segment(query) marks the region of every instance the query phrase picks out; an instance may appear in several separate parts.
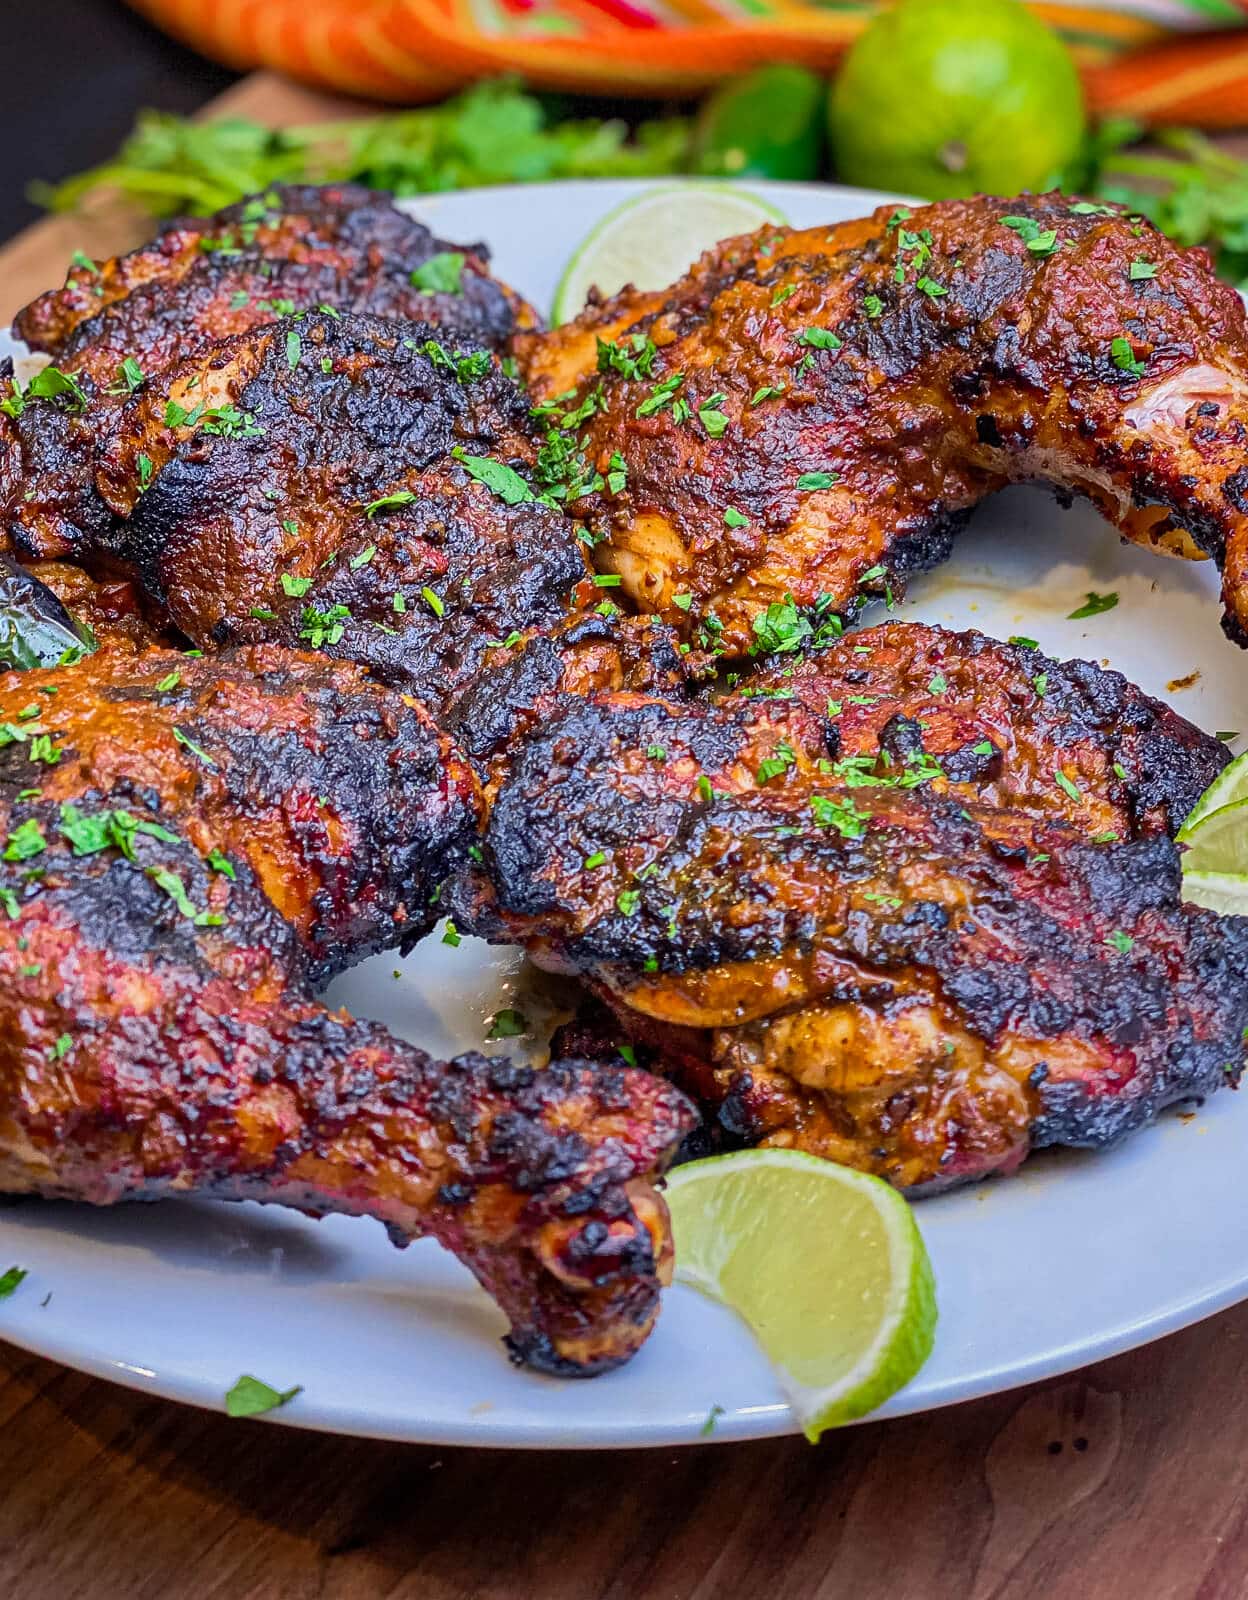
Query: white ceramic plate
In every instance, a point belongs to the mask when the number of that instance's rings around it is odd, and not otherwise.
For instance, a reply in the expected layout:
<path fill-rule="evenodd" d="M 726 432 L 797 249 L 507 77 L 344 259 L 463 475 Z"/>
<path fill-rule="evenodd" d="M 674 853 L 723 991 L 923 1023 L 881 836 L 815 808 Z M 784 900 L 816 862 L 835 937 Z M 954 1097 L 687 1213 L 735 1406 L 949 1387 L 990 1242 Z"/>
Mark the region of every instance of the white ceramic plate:
<path fill-rule="evenodd" d="M 0 1268 L 21 1263 L 31 1275 L 0 1309 L 0 1334 L 17 1344 L 134 1387 L 216 1408 L 241 1372 L 304 1392 L 274 1416 L 283 1423 L 400 1439 L 499 1446 L 631 1446 L 697 1442 L 711 1407 L 722 1408 L 713 1436 L 721 1441 L 794 1431 L 793 1419 L 766 1364 L 735 1317 L 680 1286 L 669 1293 L 655 1335 L 628 1368 L 589 1382 L 558 1382 L 509 1367 L 499 1341 L 504 1321 L 464 1268 L 429 1241 L 399 1253 L 372 1222 L 335 1218 L 316 1223 L 277 1208 L 188 1202 L 103 1210 L 23 1202 L 0 1211 Z M 923 1202 L 917 1212 L 936 1269 L 941 1319 L 935 1353 L 923 1373 L 879 1414 L 916 1412 L 1058 1373 L 1158 1337 L 1248 1296 L 1248 1233 L 1242 1172 L 1248 1108 L 1226 1092 L 1193 1117 L 1169 1116 L 1108 1154 L 1041 1154 L 1016 1177 Z M 1220 635 L 1213 567 L 1163 561 L 1126 546 L 1086 507 L 1063 513 L 1042 492 L 1011 491 L 982 508 L 949 566 L 914 584 L 900 614 L 1005 635 L 1023 631 L 1053 654 L 1106 660 L 1210 730 L 1248 728 L 1248 658 Z M 335 983 L 330 996 L 436 1052 L 482 1045 L 488 1018 L 526 983 L 519 955 L 467 941 L 450 950 L 433 937 L 405 961 L 379 956 Z M 450 239 L 489 240 L 498 272 L 545 308 L 566 258 L 593 223 L 641 185 L 609 182 L 477 191 L 433 198 L 412 208 Z M 758 184 L 757 191 L 802 226 L 858 216 L 885 197 L 829 187 Z M 1117 609 L 1079 623 L 1064 620 L 1090 589 L 1119 591 Z M 1192 687 L 1166 689 L 1197 671 Z"/>

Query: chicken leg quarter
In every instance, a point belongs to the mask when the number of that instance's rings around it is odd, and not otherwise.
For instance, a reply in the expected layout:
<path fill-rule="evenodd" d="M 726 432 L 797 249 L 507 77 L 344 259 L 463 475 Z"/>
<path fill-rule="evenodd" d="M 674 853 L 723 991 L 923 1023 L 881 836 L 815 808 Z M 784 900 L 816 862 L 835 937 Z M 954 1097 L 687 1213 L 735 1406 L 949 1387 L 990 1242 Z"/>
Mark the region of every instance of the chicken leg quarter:
<path fill-rule="evenodd" d="M 647 1181 L 695 1120 L 683 1096 L 651 1076 L 563 1060 L 542 1071 L 472 1054 L 445 1063 L 312 997 L 311 980 L 366 952 L 420 933 L 430 920 L 426 900 L 473 824 L 472 777 L 414 703 L 367 680 L 360 669 L 266 646 L 208 659 L 102 653 L 75 667 L 7 674 L 0 684 L 0 1190 L 101 1203 L 193 1193 L 379 1218 L 398 1242 L 431 1235 L 466 1263 L 508 1316 L 514 1356 L 562 1375 L 590 1375 L 629 1357 L 651 1328 L 672 1255 L 664 1205 Z"/>
<path fill-rule="evenodd" d="M 688 640 L 745 654 L 761 613 L 783 599 L 844 614 L 948 556 L 952 536 L 976 502 L 1011 481 L 1040 480 L 1088 496 L 1125 536 L 1175 556 L 1212 556 L 1223 569 L 1227 632 L 1248 640 L 1248 324 L 1239 295 L 1215 276 L 1206 251 L 1178 249 L 1148 223 L 1117 208 L 1050 194 L 1012 200 L 978 197 L 800 231 L 772 228 L 718 244 L 672 287 L 650 294 L 628 289 L 551 333 L 520 336 L 521 361 L 540 401 L 574 390 L 567 409 L 589 408 L 584 447 L 600 473 L 619 457 L 613 480 L 576 507 L 602 542 L 598 558 L 639 605 L 684 628 Z"/>

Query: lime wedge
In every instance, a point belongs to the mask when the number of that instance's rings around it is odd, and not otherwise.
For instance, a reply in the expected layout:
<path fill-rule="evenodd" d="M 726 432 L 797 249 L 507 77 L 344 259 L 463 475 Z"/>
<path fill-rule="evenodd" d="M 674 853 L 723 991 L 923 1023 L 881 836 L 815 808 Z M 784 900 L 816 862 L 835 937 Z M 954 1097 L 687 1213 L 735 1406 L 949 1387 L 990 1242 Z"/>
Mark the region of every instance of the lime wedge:
<path fill-rule="evenodd" d="M 753 231 L 769 223 L 784 225 L 786 219 L 780 211 L 751 194 L 720 182 L 694 182 L 653 188 L 621 204 L 599 222 L 576 250 L 564 271 L 554 297 L 551 320 L 558 325 L 579 314 L 592 286 L 607 296 L 631 283 L 641 290 L 660 289 L 677 279 L 705 250 L 725 238 Z"/>
<path fill-rule="evenodd" d="M 868 1413 L 912 1379 L 931 1352 L 937 1316 L 933 1275 L 923 1242 L 908 1204 L 881 1180 L 803 1153 L 780 1149 L 761 1149 L 689 1163 L 669 1175 L 666 1194 L 672 1217 L 678 1279 L 734 1309 L 749 1326 L 772 1363 L 807 1437 L 813 1442 L 825 1431 Z"/>
<path fill-rule="evenodd" d="M 1201 873 L 1234 874 L 1248 872 L 1248 797 L 1220 807 L 1205 815 L 1194 825 L 1189 821 L 1177 837 L 1186 846 L 1183 857 L 1184 874 Z"/>
<path fill-rule="evenodd" d="M 1184 870 L 1182 890 L 1184 900 L 1223 915 L 1248 916 L 1248 874 Z"/>
<path fill-rule="evenodd" d="M 1248 797 L 1248 751 L 1228 764 L 1199 799 L 1177 835 L 1178 841 L 1186 843 L 1198 825 L 1215 811 Z"/>

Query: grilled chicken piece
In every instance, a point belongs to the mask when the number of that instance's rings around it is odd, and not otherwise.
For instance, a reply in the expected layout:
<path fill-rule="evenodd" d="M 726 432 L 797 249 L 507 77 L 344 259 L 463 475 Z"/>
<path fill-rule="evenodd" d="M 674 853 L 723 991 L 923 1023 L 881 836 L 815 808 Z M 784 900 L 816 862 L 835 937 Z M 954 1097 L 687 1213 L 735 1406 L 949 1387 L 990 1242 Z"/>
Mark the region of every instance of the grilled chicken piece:
<path fill-rule="evenodd" d="M 11 827 L 98 794 L 101 804 L 177 819 L 176 828 L 201 855 L 246 862 L 260 888 L 297 936 L 311 981 L 322 981 L 376 949 L 412 945 L 437 920 L 431 899 L 476 832 L 477 807 L 474 776 L 454 747 L 414 701 L 371 683 L 357 667 L 263 645 L 206 660 L 158 650 L 136 657 L 106 650 L 73 667 L 0 677 L 0 757 L 17 790 L 31 789 Z"/>
<path fill-rule="evenodd" d="M 502 350 L 518 327 L 533 328 L 536 314 L 517 294 L 489 275 L 487 246 L 448 244 L 395 206 L 391 196 L 353 185 L 280 185 L 205 218 L 177 219 L 165 224 L 153 240 L 129 254 L 94 265 L 71 264 L 65 287 L 43 294 L 16 315 L 13 334 L 69 372 L 88 374 L 102 387 L 117 381 L 119 364 L 129 356 L 147 373 L 161 370 L 209 342 L 253 328 L 287 311 L 307 311 L 322 305 L 435 323 L 450 335 Z"/>
<path fill-rule="evenodd" d="M 1231 758 L 1225 745 L 1109 669 L 1084 661 L 1059 662 L 1026 644 L 1004 644 L 973 630 L 957 632 L 918 623 L 892 622 L 850 634 L 829 648 L 798 659 L 776 654 L 765 670 L 749 676 L 730 698 L 763 700 L 792 708 L 795 738 L 831 760 L 833 774 L 852 786 L 867 787 L 900 774 L 957 798 L 1025 812 L 1042 820 L 1063 818 L 1100 843 L 1158 831 L 1174 835 L 1200 796 Z"/>
<path fill-rule="evenodd" d="M 680 1093 L 648 1075 L 562 1061 L 544 1073 L 470 1055 L 447 1064 L 312 999 L 309 984 L 369 949 L 414 937 L 428 922 L 425 888 L 462 840 L 471 817 L 471 778 L 406 698 L 367 682 L 359 669 L 266 647 L 201 661 L 161 652 L 136 660 L 100 654 L 75 667 L 0 678 L 0 836 L 0 1174 L 4 1191 L 102 1203 L 191 1193 L 378 1217 L 398 1242 L 429 1234 L 464 1260 L 510 1318 L 512 1353 L 548 1371 L 587 1375 L 627 1358 L 648 1333 L 671 1258 L 664 1206 L 644 1177 L 663 1163 L 694 1118 Z"/>
<path fill-rule="evenodd" d="M 671 288 L 651 294 L 628 289 L 559 329 L 518 340 L 522 363 L 540 399 L 573 390 L 569 411 L 595 400 L 582 437 L 600 472 L 619 457 L 614 483 L 577 507 L 606 541 L 598 555 L 636 601 L 695 638 L 711 627 L 729 653 L 746 653 L 764 609 L 791 594 L 799 607 L 855 613 L 863 599 L 946 557 L 955 531 L 978 500 L 1012 480 L 1041 480 L 1088 496 L 1126 536 L 1173 555 L 1211 555 L 1223 568 L 1228 631 L 1248 638 L 1248 327 L 1239 295 L 1215 277 L 1206 251 L 1178 249 L 1141 218 L 1056 194 L 1007 200 L 988 197 L 879 211 L 869 218 L 800 232 L 771 227 L 719 244 Z"/>
<path fill-rule="evenodd" d="M 100 488 L 120 516 L 110 555 L 130 567 L 183 631 L 202 647 L 266 638 L 313 645 L 370 665 L 379 676 L 415 691 L 435 711 L 472 679 L 493 650 L 535 628 L 552 627 L 579 600 L 598 599 L 574 524 L 534 495 L 516 469 L 532 470 L 538 448 L 525 397 L 484 351 L 450 355 L 429 325 L 315 314 L 239 336 L 176 368 L 129 403 L 100 467 Z"/>
<path fill-rule="evenodd" d="M 654 1046 L 661 1066 L 714 1106 L 731 1134 L 811 1150 L 916 1190 L 1012 1169 L 1035 1146 L 1106 1144 L 1176 1101 L 1206 1094 L 1241 1071 L 1248 1010 L 1248 923 L 1181 905 L 1178 851 L 1163 834 L 1096 846 L 1076 826 L 935 793 L 903 759 L 873 787 L 822 767 L 800 736 L 812 723 L 801 705 L 761 700 L 685 705 L 621 694 L 569 703 L 520 748 L 493 807 L 480 858 L 451 895 L 457 925 L 500 941 L 522 941 L 540 965 L 584 975 L 631 1039 Z M 1019 733 L 1012 754 L 1017 794 L 1025 788 L 1027 738 Z M 1051 783 L 1051 754 L 1037 782 Z"/>
<path fill-rule="evenodd" d="M 487 273 L 485 246 L 451 246 L 394 207 L 389 197 L 352 185 L 277 187 L 208 218 L 173 221 L 141 249 L 95 266 L 72 265 L 65 287 L 41 296 L 18 315 L 13 331 L 72 380 L 55 393 L 14 400 L 0 420 L 0 516 L 18 553 L 34 558 L 78 554 L 107 533 L 112 518 L 94 492 L 92 476 L 96 440 L 112 425 L 112 412 L 134 387 L 217 340 L 270 323 L 279 315 L 321 307 L 427 321 L 441 327 L 448 342 L 503 349 L 516 328 L 536 325 L 531 307 Z"/>

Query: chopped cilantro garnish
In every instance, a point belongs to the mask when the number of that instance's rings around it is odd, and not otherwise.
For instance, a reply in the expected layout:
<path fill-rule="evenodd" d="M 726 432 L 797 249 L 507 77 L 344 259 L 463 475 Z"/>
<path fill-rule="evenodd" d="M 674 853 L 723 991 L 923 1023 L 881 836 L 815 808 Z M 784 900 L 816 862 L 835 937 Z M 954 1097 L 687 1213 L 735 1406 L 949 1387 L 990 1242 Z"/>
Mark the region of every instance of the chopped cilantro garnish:
<path fill-rule="evenodd" d="M 684 375 L 681 371 L 670 375 L 652 388 L 650 395 L 637 406 L 635 414 L 638 418 L 650 416 L 662 410 L 672 402 L 676 392 L 684 382 Z"/>
<path fill-rule="evenodd" d="M 312 584 L 313 580 L 310 576 L 302 576 L 291 573 L 281 573 L 280 578 L 281 585 L 285 594 L 290 597 L 300 598 L 306 595 Z"/>
<path fill-rule="evenodd" d="M 1084 604 L 1068 614 L 1068 620 L 1080 620 L 1112 610 L 1119 602 L 1118 592 L 1099 594 L 1094 591 L 1087 591 Z"/>
<path fill-rule="evenodd" d="M 842 340 L 830 330 L 812 326 L 804 329 L 798 334 L 796 342 L 800 345 L 808 346 L 819 350 L 836 351 L 842 347 Z"/>
<path fill-rule="evenodd" d="M 509 1007 L 499 1010 L 492 1019 L 486 1038 L 491 1039 L 518 1037 L 528 1031 L 528 1021 L 523 1011 Z"/>
<path fill-rule="evenodd" d="M 462 937 L 452 919 L 448 918 L 445 924 L 441 942 L 451 947 L 458 947 L 462 942 Z"/>
<path fill-rule="evenodd" d="M 419 290 L 428 293 L 446 293 L 459 295 L 463 292 L 462 277 L 466 259 L 464 253 L 456 251 L 437 252 L 410 273 L 410 283 Z"/>
<path fill-rule="evenodd" d="M 409 505 L 417 498 L 411 490 L 398 490 L 378 498 L 364 505 L 364 515 L 371 520 L 379 511 Z"/>
<path fill-rule="evenodd" d="M 867 316 L 872 319 L 877 319 L 882 315 L 883 303 L 880 297 L 873 294 L 864 296 L 863 305 Z"/>
<path fill-rule="evenodd" d="M 722 437 L 728 426 L 729 420 L 725 412 L 719 409 L 726 397 L 722 392 L 716 392 L 698 407 L 697 414 L 709 437 L 717 439 Z"/>
<path fill-rule="evenodd" d="M 235 1419 L 263 1414 L 286 1404 L 302 1391 L 300 1384 L 284 1391 L 279 1391 L 253 1376 L 243 1374 L 225 1395 L 227 1415 Z"/>
<path fill-rule="evenodd" d="M 227 877 L 231 882 L 236 881 L 236 871 L 231 861 L 219 849 L 213 849 L 206 858 L 207 865 L 213 870 Z"/>
<path fill-rule="evenodd" d="M 440 596 L 430 586 L 423 586 L 421 592 L 421 597 L 437 618 L 441 619 L 445 611 L 445 605 Z"/>
<path fill-rule="evenodd" d="M 299 637 L 309 642 L 313 648 L 337 645 L 343 636 L 345 621 L 351 619 L 351 611 L 346 605 L 336 604 L 323 611 L 312 605 L 306 606 L 303 611 Z"/>
<path fill-rule="evenodd" d="M 1078 787 L 1060 767 L 1054 770 L 1054 776 L 1058 785 L 1069 798 L 1077 802 L 1083 798 Z"/>
<path fill-rule="evenodd" d="M 1121 930 L 1115 930 L 1105 936 L 1104 944 L 1121 954 L 1128 954 L 1133 950 L 1135 941 L 1132 937 Z"/>
<path fill-rule="evenodd" d="M 796 756 L 792 747 L 786 743 L 779 743 L 774 755 L 761 761 L 756 774 L 756 782 L 761 787 L 773 778 L 781 775 L 796 762 Z"/>
<path fill-rule="evenodd" d="M 1125 336 L 1115 336 L 1111 342 L 1111 355 L 1114 366 L 1134 377 L 1141 377 L 1145 371 L 1145 363 L 1137 359 L 1131 342 Z"/>
<path fill-rule="evenodd" d="M 287 332 L 285 340 L 285 350 L 288 367 L 292 370 L 298 366 L 301 355 L 301 340 L 299 331 L 292 329 Z"/>
<path fill-rule="evenodd" d="M 723 514 L 723 521 L 726 526 L 732 528 L 747 526 L 749 521 L 748 517 L 734 507 L 728 507 Z"/>
<path fill-rule="evenodd" d="M 1137 258 L 1130 263 L 1128 275 L 1130 281 L 1141 281 L 1155 278 L 1158 269 L 1155 264 L 1144 259 Z"/>
<path fill-rule="evenodd" d="M 9 834 L 3 853 L 3 860 L 10 862 L 23 861 L 43 852 L 48 845 L 39 823 L 35 818 L 28 818 Z"/>
<path fill-rule="evenodd" d="M 821 471 L 810 471 L 802 474 L 797 478 L 796 486 L 799 491 L 813 491 L 826 489 L 832 487 L 837 481 L 838 476 L 835 472 Z"/>
<path fill-rule="evenodd" d="M 865 834 L 868 818 L 858 811 L 852 800 L 816 795 L 811 800 L 811 812 L 817 826 L 838 831 L 844 838 L 859 838 Z"/>
<path fill-rule="evenodd" d="M 467 455 L 459 446 L 452 449 L 452 455 L 464 468 L 471 478 L 482 483 L 493 493 L 509 505 L 532 501 L 537 498 L 530 486 L 513 468 L 492 458 Z"/>
<path fill-rule="evenodd" d="M 1009 644 L 1022 648 L 1033 649 L 1039 649 L 1038 641 L 1030 637 L 1019 635 L 1010 635 L 1008 641 Z"/>
<path fill-rule="evenodd" d="M 156 683 L 155 687 L 158 692 L 169 692 L 177 688 L 180 682 L 180 671 L 175 669 Z"/>
<path fill-rule="evenodd" d="M 174 726 L 172 731 L 175 741 L 207 766 L 215 768 L 216 764 L 212 758 L 179 727 Z"/>
<path fill-rule="evenodd" d="M 146 868 L 148 875 L 156 885 L 168 895 L 181 915 L 189 920 L 196 926 L 220 926 L 224 920 L 219 914 L 198 910 L 190 899 L 182 878 L 169 868 Z"/>
<path fill-rule="evenodd" d="M 657 355 L 657 347 L 648 336 L 639 333 L 618 341 L 609 342 L 597 339 L 597 368 L 599 372 L 616 371 L 627 379 L 636 380 L 650 375 Z"/>

